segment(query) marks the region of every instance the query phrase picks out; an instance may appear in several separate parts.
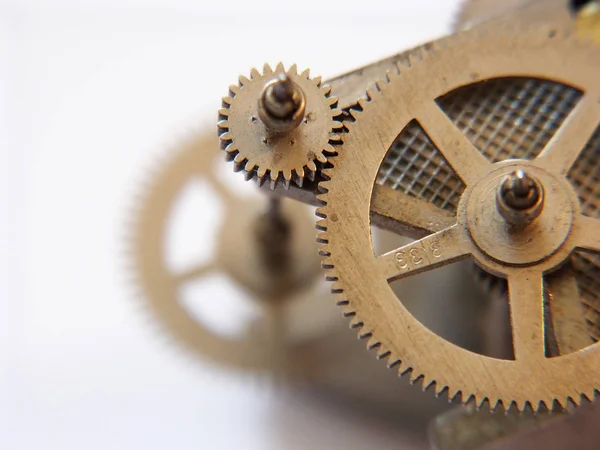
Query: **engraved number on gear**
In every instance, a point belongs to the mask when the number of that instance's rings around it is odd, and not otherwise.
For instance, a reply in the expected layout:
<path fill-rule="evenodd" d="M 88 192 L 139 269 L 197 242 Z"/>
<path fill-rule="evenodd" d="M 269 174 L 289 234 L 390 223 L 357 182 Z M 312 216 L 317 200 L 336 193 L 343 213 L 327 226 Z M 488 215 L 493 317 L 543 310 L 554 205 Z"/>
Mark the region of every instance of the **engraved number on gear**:
<path fill-rule="evenodd" d="M 432 256 L 435 258 L 440 258 L 442 255 L 442 251 L 437 240 L 432 240 L 430 244 L 430 247 L 432 252 Z"/>
<path fill-rule="evenodd" d="M 395 257 L 397 265 L 400 269 L 405 269 L 412 270 L 420 266 L 426 262 L 430 263 L 433 259 L 442 258 L 442 251 L 437 240 L 433 240 L 427 245 L 423 245 L 420 247 L 415 247 L 408 250 L 401 250 L 395 253 Z"/>

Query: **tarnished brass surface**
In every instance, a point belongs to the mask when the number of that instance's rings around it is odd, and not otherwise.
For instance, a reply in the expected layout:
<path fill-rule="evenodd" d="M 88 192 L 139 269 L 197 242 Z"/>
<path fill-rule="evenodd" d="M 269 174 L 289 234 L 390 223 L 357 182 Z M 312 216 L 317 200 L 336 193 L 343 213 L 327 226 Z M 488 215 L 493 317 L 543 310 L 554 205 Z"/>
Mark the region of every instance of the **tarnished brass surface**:
<path fill-rule="evenodd" d="M 337 98 L 330 96 L 331 87 L 322 84 L 320 78 L 310 79 L 308 70 L 298 74 L 295 65 L 285 72 L 283 65 L 279 64 L 274 71 L 266 64 L 262 73 L 253 68 L 250 78 L 240 76 L 239 85 L 231 85 L 229 95 L 223 98 L 223 108 L 219 110 L 219 120 L 218 124 L 221 146 L 227 153 L 228 158 L 234 161 L 236 171 L 244 171 L 247 179 L 257 178 L 260 184 L 267 183 L 272 189 L 278 185 L 288 189 L 292 181 L 298 186 L 302 186 L 305 179 L 313 180 L 318 168 L 327 162 L 327 156 L 336 153 L 332 144 L 341 141 L 341 137 L 337 132 L 343 125 L 335 118 L 342 113 L 336 109 Z M 265 123 L 261 117 L 265 116 L 261 103 L 265 87 L 279 78 L 283 73 L 303 92 L 303 115 L 299 124 L 289 129 L 272 130 L 272 122 Z"/>
<path fill-rule="evenodd" d="M 447 390 L 450 397 L 457 395 L 478 405 L 488 401 L 494 407 L 500 402 L 522 409 L 529 404 L 536 410 L 552 405 L 555 400 L 564 406 L 569 398 L 576 404 L 595 396 L 599 385 L 600 350 L 597 345 L 555 358 L 546 357 L 543 287 L 543 278 L 561 266 L 574 249 L 600 252 L 600 222 L 582 213 L 576 190 L 567 178 L 569 170 L 592 137 L 600 122 L 600 92 L 595 81 L 600 70 L 596 63 L 598 48 L 577 38 L 571 31 L 571 22 L 560 21 L 542 26 L 510 26 L 504 21 L 483 31 L 474 29 L 431 45 L 427 51 L 410 59 L 410 64 L 397 66 L 377 88 L 367 93 L 368 100 L 359 101 L 360 109 L 352 112 L 356 122 L 347 123 L 348 132 L 341 150 L 331 161 L 334 167 L 323 172 L 331 180 L 320 183 L 324 194 L 319 198 L 326 205 L 320 208 L 324 263 L 329 278 L 335 281 L 333 289 L 354 326 L 379 356 L 387 358 L 390 366 L 440 393 Z M 448 92 L 484 80 L 516 76 L 556 80 L 574 86 L 584 93 L 574 109 L 533 161 L 489 162 L 435 101 Z M 399 133 L 415 118 L 465 186 L 457 206 L 456 224 L 397 250 L 375 257 L 369 240 L 370 212 L 374 186 L 382 162 Z M 392 293 L 387 281 L 430 270 L 468 256 L 486 270 L 508 280 L 515 360 L 501 360 L 474 354 L 445 341 L 426 328 L 407 311 Z M 548 196 L 544 208 L 554 219 L 540 224 L 527 240 L 529 251 L 521 253 L 522 242 L 518 231 L 505 239 L 487 226 L 477 227 L 478 220 L 494 220 L 488 216 L 496 209 L 494 196 L 479 195 L 482 180 L 492 180 L 496 171 L 506 170 L 509 165 L 532 168 L 541 179 Z M 556 242 L 551 239 L 559 222 L 565 226 Z M 490 245 L 482 245 L 482 238 L 473 234 L 487 232 Z M 401 223 L 410 223 L 411 216 L 395 219 Z M 578 297 L 570 297 L 568 303 L 578 304 Z M 503 246 L 508 253 L 498 253 L 497 248 Z M 484 207 L 490 201 L 489 214 Z"/>

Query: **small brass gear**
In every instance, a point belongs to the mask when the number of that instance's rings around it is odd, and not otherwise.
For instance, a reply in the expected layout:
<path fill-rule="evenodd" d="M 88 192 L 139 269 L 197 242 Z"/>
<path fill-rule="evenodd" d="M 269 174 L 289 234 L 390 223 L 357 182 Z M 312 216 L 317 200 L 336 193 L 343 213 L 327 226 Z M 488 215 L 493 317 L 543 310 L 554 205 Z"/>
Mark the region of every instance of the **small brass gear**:
<path fill-rule="evenodd" d="M 280 62 L 274 71 L 267 63 L 262 74 L 256 69 L 252 69 L 250 78 L 240 76 L 238 85 L 230 86 L 229 95 L 223 98 L 223 104 L 219 112 L 219 120 L 218 125 L 221 147 L 227 154 L 227 159 L 234 162 L 234 171 L 245 171 L 246 179 L 257 179 L 260 185 L 268 182 L 273 190 L 278 184 L 288 188 L 291 181 L 301 187 L 305 179 L 313 180 L 318 169 L 327 163 L 327 157 L 336 153 L 334 145 L 341 142 L 341 136 L 338 132 L 344 125 L 335 119 L 342 113 L 336 108 L 337 98 L 330 96 L 331 88 L 326 85 L 322 85 L 320 77 L 310 78 L 308 69 L 298 74 L 295 64 L 286 71 Z M 305 100 L 303 119 L 296 128 L 287 132 L 274 132 L 261 119 L 259 103 L 265 86 L 283 76 L 290 80 L 302 91 Z"/>

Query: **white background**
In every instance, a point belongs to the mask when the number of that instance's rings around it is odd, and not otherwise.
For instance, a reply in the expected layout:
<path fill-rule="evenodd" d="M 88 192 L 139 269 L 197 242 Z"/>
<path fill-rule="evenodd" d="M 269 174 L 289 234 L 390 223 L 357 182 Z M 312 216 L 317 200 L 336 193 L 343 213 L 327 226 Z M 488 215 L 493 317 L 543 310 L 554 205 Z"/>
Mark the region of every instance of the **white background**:
<path fill-rule="evenodd" d="M 398 437 L 361 426 L 352 415 L 342 417 L 306 401 L 281 394 L 268 385 L 195 360 L 164 341 L 134 301 L 122 260 L 127 219 L 139 183 L 157 155 L 189 130 L 204 124 L 212 128 L 221 97 L 240 74 L 265 61 L 295 63 L 327 78 L 449 32 L 458 0 L 386 1 L 238 1 L 206 2 L 187 0 L 25 1 L 0 2 L 0 359 L 0 449 L 157 449 L 228 448 L 265 449 L 402 448 Z"/>

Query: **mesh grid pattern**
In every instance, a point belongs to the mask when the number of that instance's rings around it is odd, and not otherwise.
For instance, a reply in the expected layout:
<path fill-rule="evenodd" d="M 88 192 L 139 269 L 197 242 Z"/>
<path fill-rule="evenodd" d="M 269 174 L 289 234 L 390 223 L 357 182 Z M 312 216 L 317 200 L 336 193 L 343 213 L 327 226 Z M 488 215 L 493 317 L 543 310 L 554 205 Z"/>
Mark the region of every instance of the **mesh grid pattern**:
<path fill-rule="evenodd" d="M 581 96 L 580 91 L 559 83 L 528 78 L 503 78 L 470 85 L 453 91 L 437 100 L 438 104 L 481 152 L 492 162 L 510 158 L 532 159 L 541 151 L 575 105 Z M 390 149 L 380 168 L 377 182 L 416 197 L 421 198 L 454 213 L 464 186 L 417 122 L 413 120 L 402 131 Z"/>
<path fill-rule="evenodd" d="M 583 95 L 580 91 L 560 83 L 530 78 L 502 78 L 474 84 L 453 91 L 436 100 L 438 104 L 476 147 L 492 162 L 513 158 L 532 159 L 538 155 L 558 129 Z M 421 127 L 414 119 L 403 130 L 393 144 L 380 167 L 377 182 L 409 195 L 423 199 L 449 211 L 455 212 L 464 186 Z M 583 213 L 600 219 L 600 126 L 568 174 L 579 196 Z M 576 251 L 570 259 L 578 281 L 583 306 L 591 337 L 600 341 L 600 256 Z"/>
<path fill-rule="evenodd" d="M 587 323 L 590 334 L 596 341 L 600 340 L 600 257 L 597 255 L 576 251 L 571 258 L 571 263 L 574 269 L 580 293 L 580 298 L 582 302 Z"/>
<path fill-rule="evenodd" d="M 599 126 L 583 151 L 575 162 L 568 174 L 568 178 L 574 187 L 579 197 L 583 214 L 592 217 L 600 218 L 600 166 L 599 162 L 600 154 L 600 126 Z"/>
<path fill-rule="evenodd" d="M 394 142 L 391 150 L 384 160 L 379 170 L 378 182 L 397 190 L 402 190 L 404 194 L 408 194 L 423 199 L 434 204 L 438 207 L 454 211 L 464 188 L 463 184 L 456 176 L 451 168 L 431 141 L 417 121 L 412 120 Z"/>
<path fill-rule="evenodd" d="M 558 83 L 529 78 L 494 79 L 492 80 L 460 88 L 438 99 L 438 104 L 481 152 L 493 163 L 507 159 L 533 159 L 539 154 L 581 97 L 581 91 Z"/>

